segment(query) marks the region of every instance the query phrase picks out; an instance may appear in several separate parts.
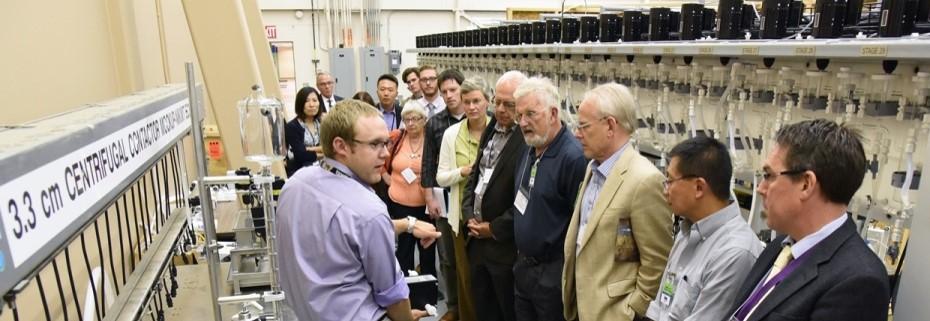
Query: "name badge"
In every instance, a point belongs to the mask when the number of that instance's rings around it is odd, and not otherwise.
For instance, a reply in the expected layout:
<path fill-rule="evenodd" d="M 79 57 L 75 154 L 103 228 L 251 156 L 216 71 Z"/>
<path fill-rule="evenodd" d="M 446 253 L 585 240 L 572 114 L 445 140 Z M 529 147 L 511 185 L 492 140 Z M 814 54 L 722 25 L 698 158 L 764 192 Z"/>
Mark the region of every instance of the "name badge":
<path fill-rule="evenodd" d="M 476 194 L 483 195 L 484 192 L 486 187 L 489 182 L 493 172 L 493 169 L 489 169 L 488 171 L 482 171 L 480 175 L 478 183 L 476 184 L 475 191 Z"/>
<path fill-rule="evenodd" d="M 517 194 L 514 203 L 515 208 L 516 208 L 521 215 L 525 215 L 526 205 L 527 207 L 528 201 L 528 200 L 523 190 L 519 190 Z"/>
<path fill-rule="evenodd" d="M 414 171 L 410 168 L 409 167 L 405 169 L 401 172 L 402 176 L 408 184 L 412 184 L 417 178 L 417 176 Z"/>
<path fill-rule="evenodd" d="M 674 297 L 675 291 L 677 287 L 677 281 L 676 274 L 669 272 L 664 278 L 660 289 L 659 298 L 660 303 L 667 308 L 670 305 Z"/>

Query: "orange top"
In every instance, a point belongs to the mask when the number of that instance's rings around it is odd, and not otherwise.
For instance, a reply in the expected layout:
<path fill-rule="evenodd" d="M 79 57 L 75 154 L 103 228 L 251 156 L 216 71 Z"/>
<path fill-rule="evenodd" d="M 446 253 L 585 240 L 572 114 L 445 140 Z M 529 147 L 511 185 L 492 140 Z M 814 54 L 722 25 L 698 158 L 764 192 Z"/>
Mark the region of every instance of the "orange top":
<path fill-rule="evenodd" d="M 410 137 L 406 135 L 403 140 L 399 142 L 401 145 L 393 159 L 392 164 L 391 183 L 388 192 L 390 198 L 395 202 L 402 205 L 412 207 L 425 206 L 426 202 L 421 189 L 420 183 L 422 152 L 423 143 L 421 139 L 419 146 L 411 148 Z M 409 184 L 402 173 L 409 168 L 417 177 Z"/>

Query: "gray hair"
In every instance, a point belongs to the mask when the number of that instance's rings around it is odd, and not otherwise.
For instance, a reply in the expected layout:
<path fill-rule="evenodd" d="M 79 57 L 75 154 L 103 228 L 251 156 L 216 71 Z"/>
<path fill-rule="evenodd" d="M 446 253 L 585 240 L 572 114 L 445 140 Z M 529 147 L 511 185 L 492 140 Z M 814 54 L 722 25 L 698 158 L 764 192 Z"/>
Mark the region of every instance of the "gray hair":
<path fill-rule="evenodd" d="M 511 70 L 503 74 L 498 80 L 495 86 L 496 88 L 506 83 L 508 83 L 516 87 L 520 85 L 524 81 L 527 79 L 526 75 L 519 71 L 515 70 Z"/>
<path fill-rule="evenodd" d="M 596 103 L 599 111 L 605 116 L 610 116 L 615 118 L 620 126 L 629 134 L 633 134 L 637 127 L 636 122 L 636 112 L 637 104 L 628 88 L 626 86 L 615 83 L 607 83 L 596 87 L 584 95 L 584 100 L 591 99 Z"/>
<path fill-rule="evenodd" d="M 517 87 L 513 95 L 516 101 L 527 95 L 533 95 L 548 108 L 554 108 L 558 111 L 559 107 L 560 97 L 557 89 L 548 78 L 532 77 L 522 82 L 522 84 Z"/>
<path fill-rule="evenodd" d="M 410 100 L 406 102 L 401 113 L 401 117 L 405 117 L 408 115 L 415 113 L 425 118 L 429 116 L 422 104 L 415 100 Z"/>

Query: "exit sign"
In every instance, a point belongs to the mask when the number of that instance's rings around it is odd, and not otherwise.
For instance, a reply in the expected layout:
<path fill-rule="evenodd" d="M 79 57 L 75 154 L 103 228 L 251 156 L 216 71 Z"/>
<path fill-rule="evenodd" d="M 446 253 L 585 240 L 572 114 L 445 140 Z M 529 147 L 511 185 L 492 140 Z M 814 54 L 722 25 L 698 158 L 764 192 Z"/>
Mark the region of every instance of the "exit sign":
<path fill-rule="evenodd" d="M 275 25 L 267 25 L 269 26 L 265 26 L 266 37 L 269 39 L 276 39 L 277 37 L 277 30 Z"/>

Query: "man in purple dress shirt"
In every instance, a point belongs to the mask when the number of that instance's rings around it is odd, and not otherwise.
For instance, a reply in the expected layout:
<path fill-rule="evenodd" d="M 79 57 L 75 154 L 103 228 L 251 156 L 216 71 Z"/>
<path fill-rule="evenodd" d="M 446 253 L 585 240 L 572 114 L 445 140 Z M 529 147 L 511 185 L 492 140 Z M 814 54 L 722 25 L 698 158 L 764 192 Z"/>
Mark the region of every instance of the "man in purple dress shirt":
<path fill-rule="evenodd" d="M 287 296 L 287 302 L 300 320 L 380 320 L 385 317 L 395 320 L 417 320 L 427 313 L 410 309 L 409 290 L 394 255 L 395 234 L 407 231 L 430 243 L 439 235 L 431 225 L 406 219 L 391 222 L 386 207 L 369 186 L 381 179 L 381 168 L 387 156 L 388 132 L 379 110 L 354 100 L 346 100 L 338 104 L 321 123 L 321 138 L 324 157 L 320 165 L 304 168 L 291 177 L 283 188 L 279 201 L 278 214 L 279 261 L 281 284 Z"/>

